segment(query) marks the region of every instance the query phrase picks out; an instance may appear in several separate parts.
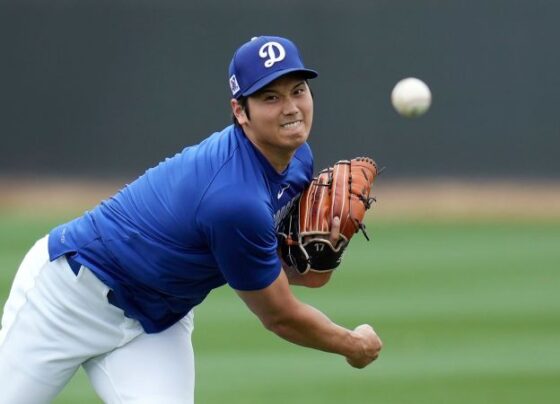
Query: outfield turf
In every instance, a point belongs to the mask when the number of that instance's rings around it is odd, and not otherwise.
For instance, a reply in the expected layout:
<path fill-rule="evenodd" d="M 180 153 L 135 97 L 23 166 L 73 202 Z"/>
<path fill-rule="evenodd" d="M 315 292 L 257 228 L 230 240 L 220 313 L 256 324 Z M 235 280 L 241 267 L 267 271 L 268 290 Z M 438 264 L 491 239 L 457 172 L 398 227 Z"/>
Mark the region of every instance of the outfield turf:
<path fill-rule="evenodd" d="M 557 403 L 560 396 L 560 220 L 525 221 L 446 219 L 433 222 L 401 219 L 397 221 L 375 220 L 368 226 L 373 241 L 367 243 L 359 234 L 353 241 L 341 267 L 327 286 L 318 290 L 294 289 L 303 300 L 321 309 L 335 321 L 350 328 L 364 322 L 372 323 L 386 344 L 379 360 L 364 370 L 353 370 L 338 356 L 301 348 L 283 341 L 265 330 L 230 289 L 225 287 L 213 292 L 195 312 L 196 394 L 198 404 L 271 403 L 309 404 L 344 403 Z M 49 217 L 0 213 L 0 302 L 5 300 L 12 277 L 25 251 L 53 225 L 71 216 L 56 215 Z M 99 403 L 81 370 L 54 403 Z"/>

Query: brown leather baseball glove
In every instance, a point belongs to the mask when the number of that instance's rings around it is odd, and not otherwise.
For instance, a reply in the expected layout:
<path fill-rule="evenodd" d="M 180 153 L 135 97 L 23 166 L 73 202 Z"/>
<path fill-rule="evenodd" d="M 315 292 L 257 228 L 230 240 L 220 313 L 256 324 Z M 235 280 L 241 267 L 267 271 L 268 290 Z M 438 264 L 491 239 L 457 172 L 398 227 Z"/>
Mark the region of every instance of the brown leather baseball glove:
<path fill-rule="evenodd" d="M 374 199 L 370 197 L 371 188 L 378 173 L 377 164 L 369 157 L 359 157 L 351 160 L 341 160 L 332 167 L 321 171 L 312 181 L 284 220 L 279 224 L 278 237 L 281 256 L 285 263 L 303 274 L 310 270 L 321 272 L 334 270 L 340 263 L 344 251 L 353 235 L 361 229 L 368 240 L 363 221 L 366 212 Z"/>

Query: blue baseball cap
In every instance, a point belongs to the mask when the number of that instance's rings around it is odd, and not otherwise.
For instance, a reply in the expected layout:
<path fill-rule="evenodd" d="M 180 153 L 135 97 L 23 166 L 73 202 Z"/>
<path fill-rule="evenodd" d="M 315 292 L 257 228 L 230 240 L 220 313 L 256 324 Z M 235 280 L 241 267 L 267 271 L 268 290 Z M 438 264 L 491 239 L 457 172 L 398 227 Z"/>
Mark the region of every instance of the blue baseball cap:
<path fill-rule="evenodd" d="M 301 72 L 305 78 L 311 79 L 319 76 L 316 71 L 305 68 L 298 49 L 293 42 L 285 38 L 274 36 L 259 36 L 252 39 L 237 49 L 231 61 L 229 68 L 229 84 L 233 97 L 237 99 L 243 96 L 249 96 L 283 75 L 294 72 Z"/>

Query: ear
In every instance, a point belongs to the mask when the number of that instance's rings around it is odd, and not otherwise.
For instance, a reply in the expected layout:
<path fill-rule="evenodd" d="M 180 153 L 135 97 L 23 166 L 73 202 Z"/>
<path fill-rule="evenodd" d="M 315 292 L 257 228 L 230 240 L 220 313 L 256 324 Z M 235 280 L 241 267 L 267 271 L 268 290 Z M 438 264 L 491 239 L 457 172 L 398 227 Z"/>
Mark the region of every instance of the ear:
<path fill-rule="evenodd" d="M 242 125 L 248 121 L 245 111 L 237 99 L 233 98 L 232 98 L 230 102 L 233 115 L 235 116 L 239 125 Z"/>

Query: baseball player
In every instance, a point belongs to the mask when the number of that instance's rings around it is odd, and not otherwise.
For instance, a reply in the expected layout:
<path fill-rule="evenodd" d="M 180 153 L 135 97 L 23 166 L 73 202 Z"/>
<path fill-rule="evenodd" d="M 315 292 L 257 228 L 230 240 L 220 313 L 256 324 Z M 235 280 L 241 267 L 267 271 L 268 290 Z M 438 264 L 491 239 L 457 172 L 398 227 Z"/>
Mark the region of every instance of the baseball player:
<path fill-rule="evenodd" d="M 284 37 L 260 36 L 242 45 L 235 53 L 228 68 L 234 124 L 160 163 L 82 216 L 56 227 L 29 250 L 17 273 L 3 313 L 0 337 L 0 403 L 48 403 L 61 391 L 79 367 L 83 366 L 97 394 L 107 403 L 194 403 L 194 357 L 191 341 L 193 310 L 213 289 L 228 283 L 268 330 L 295 344 L 343 355 L 351 366 L 361 369 L 377 358 L 383 343 L 369 324 L 350 330 L 335 324 L 318 310 L 299 301 L 290 290 L 289 284 L 319 287 L 329 280 L 330 272 L 309 272 L 301 274 L 282 264 L 278 254 L 277 227 L 299 194 L 309 185 L 313 172 L 313 157 L 307 142 L 313 120 L 313 100 L 308 83 L 318 73 L 305 67 L 295 44 Z M 333 239 L 338 238 L 336 223 L 331 231 Z"/>

